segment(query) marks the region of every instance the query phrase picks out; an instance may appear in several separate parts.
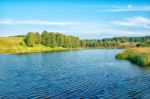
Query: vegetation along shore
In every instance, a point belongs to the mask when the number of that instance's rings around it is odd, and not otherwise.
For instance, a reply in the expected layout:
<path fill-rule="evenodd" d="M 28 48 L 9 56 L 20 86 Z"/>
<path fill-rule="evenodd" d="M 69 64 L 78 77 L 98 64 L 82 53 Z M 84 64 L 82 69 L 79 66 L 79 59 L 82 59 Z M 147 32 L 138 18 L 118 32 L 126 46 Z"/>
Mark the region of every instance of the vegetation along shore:
<path fill-rule="evenodd" d="M 132 62 L 141 66 L 150 66 L 150 47 L 146 47 L 148 48 L 130 48 L 121 53 L 117 54 L 116 57 L 116 58 L 121 59 L 126 59 Z"/>
<path fill-rule="evenodd" d="M 9 37 L 0 37 L 0 53 L 19 53 L 38 52 L 52 51 L 67 50 L 81 49 L 88 48 L 125 48 L 144 47 L 149 47 L 150 45 L 150 36 L 140 37 L 117 37 L 113 38 L 97 39 L 92 39 L 90 40 L 86 39 L 82 40 L 78 37 L 77 37 L 70 35 L 66 35 L 62 33 L 55 32 L 51 32 L 43 31 L 42 33 L 34 32 L 30 32 L 25 35 L 21 35 Z"/>
<path fill-rule="evenodd" d="M 9 37 L 0 37 L 0 53 L 22 53 L 39 52 L 58 51 L 67 50 L 71 50 L 93 48 L 123 48 L 127 49 L 123 52 L 116 55 L 116 58 L 121 59 L 126 59 L 132 62 L 142 66 L 150 66 L 150 36 L 140 37 L 123 37 L 107 38 L 99 40 L 99 39 L 88 40 L 86 39 L 82 40 L 78 37 L 77 37 L 56 32 L 51 32 L 43 31 L 41 34 L 37 32 L 30 32 L 25 35 L 21 35 Z"/>

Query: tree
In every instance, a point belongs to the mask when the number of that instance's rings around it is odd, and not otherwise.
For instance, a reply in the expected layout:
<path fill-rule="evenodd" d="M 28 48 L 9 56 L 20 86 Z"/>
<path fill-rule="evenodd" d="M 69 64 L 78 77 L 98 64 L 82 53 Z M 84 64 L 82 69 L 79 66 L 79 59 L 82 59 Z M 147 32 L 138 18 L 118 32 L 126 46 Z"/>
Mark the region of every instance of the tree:
<path fill-rule="evenodd" d="M 26 37 L 26 40 L 27 46 L 32 47 L 35 45 L 35 38 L 34 33 L 30 32 L 29 32 Z"/>
<path fill-rule="evenodd" d="M 35 43 L 37 44 L 41 44 L 41 36 L 37 31 L 35 34 Z"/>
<path fill-rule="evenodd" d="M 50 40 L 49 42 L 50 37 L 49 39 L 49 33 L 47 31 L 43 31 L 42 35 L 41 36 L 41 40 L 42 38 L 41 42 L 43 45 L 48 46 L 50 45 Z"/>
<path fill-rule="evenodd" d="M 100 40 L 92 39 L 94 40 L 80 40 L 80 38 L 78 37 L 73 36 L 69 35 L 65 35 L 61 33 L 59 33 L 43 31 L 41 35 L 37 32 L 36 33 L 30 32 L 25 36 L 25 39 L 26 45 L 30 47 L 41 44 L 48 47 L 53 47 L 58 46 L 58 47 L 75 48 L 81 47 L 86 48 L 90 47 L 94 48 L 98 47 L 113 48 L 120 48 L 124 47 L 125 44 L 128 44 L 128 47 L 130 44 L 131 48 L 133 45 L 140 46 L 150 46 L 150 36 L 140 37 L 122 37 L 108 38 Z"/>

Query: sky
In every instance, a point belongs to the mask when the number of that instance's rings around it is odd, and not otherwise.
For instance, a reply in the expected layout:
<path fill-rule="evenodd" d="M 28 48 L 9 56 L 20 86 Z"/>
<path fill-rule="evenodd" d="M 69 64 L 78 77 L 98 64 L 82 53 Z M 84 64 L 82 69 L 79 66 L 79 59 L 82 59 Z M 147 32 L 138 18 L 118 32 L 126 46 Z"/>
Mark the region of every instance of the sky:
<path fill-rule="evenodd" d="M 150 0 L 0 0 L 0 36 L 10 36 L 22 34 L 26 34 L 28 32 L 41 32 L 47 30 L 45 31 L 61 32 L 65 34 L 70 35 L 78 36 L 82 39 L 95 39 L 108 38 L 124 36 L 150 36 Z"/>

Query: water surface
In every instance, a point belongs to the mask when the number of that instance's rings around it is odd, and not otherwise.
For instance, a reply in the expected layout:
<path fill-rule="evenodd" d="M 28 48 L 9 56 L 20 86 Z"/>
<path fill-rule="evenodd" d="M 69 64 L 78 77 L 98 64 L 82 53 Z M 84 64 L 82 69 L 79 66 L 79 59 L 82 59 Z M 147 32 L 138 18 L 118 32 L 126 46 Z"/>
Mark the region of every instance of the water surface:
<path fill-rule="evenodd" d="M 91 50 L 82 50 L 59 52 L 42 53 L 26 54 L 1 54 L 0 57 L 0 98 L 9 98 L 13 99 L 18 98 L 44 98 L 57 99 L 76 98 L 89 98 L 93 99 L 98 98 L 112 99 L 112 98 L 116 99 L 119 98 L 123 99 L 132 98 L 146 99 L 150 98 L 150 70 L 144 69 L 125 60 L 118 60 L 114 58 L 116 54 L 122 51 L 118 49 L 93 49 Z"/>

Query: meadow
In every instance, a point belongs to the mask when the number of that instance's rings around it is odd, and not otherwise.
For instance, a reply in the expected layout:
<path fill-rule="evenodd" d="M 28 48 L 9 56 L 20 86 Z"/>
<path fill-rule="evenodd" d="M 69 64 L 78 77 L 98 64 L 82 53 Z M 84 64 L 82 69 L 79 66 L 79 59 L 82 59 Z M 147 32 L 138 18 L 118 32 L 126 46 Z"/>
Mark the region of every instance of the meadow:
<path fill-rule="evenodd" d="M 0 53 L 25 53 L 36 52 L 40 52 L 55 51 L 69 50 L 73 50 L 70 48 L 56 47 L 48 47 L 41 45 L 36 45 L 32 47 L 27 46 L 24 41 L 22 37 L 0 37 Z"/>

